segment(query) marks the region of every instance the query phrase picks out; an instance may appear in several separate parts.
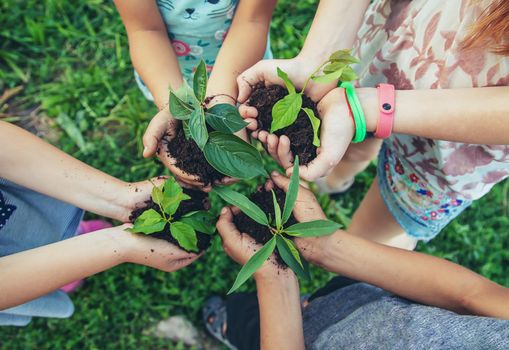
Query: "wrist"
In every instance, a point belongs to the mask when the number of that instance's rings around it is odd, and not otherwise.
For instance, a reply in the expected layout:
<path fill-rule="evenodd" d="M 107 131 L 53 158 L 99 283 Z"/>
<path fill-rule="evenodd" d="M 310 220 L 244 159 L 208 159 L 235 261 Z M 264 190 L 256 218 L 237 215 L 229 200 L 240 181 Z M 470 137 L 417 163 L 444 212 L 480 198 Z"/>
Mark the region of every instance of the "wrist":
<path fill-rule="evenodd" d="M 271 264 L 274 266 L 262 266 L 253 276 L 257 285 L 260 284 L 272 284 L 285 285 L 292 282 L 297 281 L 297 278 L 293 272 L 289 267 L 284 268 L 279 266 L 274 265 L 275 263 L 270 260 L 265 264 Z"/>
<path fill-rule="evenodd" d="M 103 230 L 105 232 L 100 232 L 100 237 L 107 240 L 108 248 L 110 254 L 112 254 L 112 258 L 115 264 L 119 265 L 123 263 L 129 262 L 129 257 L 132 256 L 134 245 L 132 242 L 132 233 L 125 231 L 128 226 L 127 225 L 123 225 Z"/>
<path fill-rule="evenodd" d="M 376 88 L 357 88 L 356 91 L 365 115 L 367 131 L 371 132 L 375 131 L 377 126 L 379 115 L 378 97 L 378 93 Z"/>

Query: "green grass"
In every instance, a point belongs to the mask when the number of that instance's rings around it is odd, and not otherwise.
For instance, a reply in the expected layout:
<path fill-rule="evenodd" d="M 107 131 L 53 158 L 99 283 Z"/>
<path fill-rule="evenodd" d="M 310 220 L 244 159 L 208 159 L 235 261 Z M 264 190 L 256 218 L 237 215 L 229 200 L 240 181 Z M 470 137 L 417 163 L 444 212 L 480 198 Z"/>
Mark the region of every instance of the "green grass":
<path fill-rule="evenodd" d="M 150 117 L 154 115 L 156 109 L 143 98 L 134 83 L 123 26 L 110 1 L 69 2 L 62 0 L 20 1 L 8 0 L 0 3 L 0 92 L 23 84 L 24 90 L 10 102 L 10 107 L 0 106 L 0 113 L 9 114 L 9 119 L 26 125 L 35 122 L 26 112 L 40 106 L 36 120 L 48 120 L 54 125 L 49 133 L 60 148 L 99 169 L 128 181 L 145 179 L 166 172 L 158 162 L 141 158 L 141 138 Z M 138 266 L 127 265 L 118 267 L 88 279 L 86 285 L 73 297 L 76 307 L 75 315 L 70 320 L 54 320 L 36 319 L 26 328 L 0 328 L 0 349 L 182 349 L 182 345 L 176 345 L 145 335 L 141 332 L 158 320 L 172 315 L 185 314 L 199 325 L 199 312 L 202 302 L 212 293 L 224 293 L 232 284 L 239 267 L 223 254 L 217 239 L 205 256 L 192 266 L 176 273 L 167 274 Z M 476 203 L 448 227 L 439 237 L 428 244 L 419 246 L 419 250 L 455 261 L 509 287 L 509 277 L 504 269 L 509 264 L 509 240 L 508 197 L 509 181 L 495 187 L 491 193 Z M 272 44 L 276 56 L 289 57 L 297 53 L 313 16 L 316 0 L 299 1 L 281 0 L 272 27 Z M 354 211 L 373 178 L 374 171 L 373 166 L 359 177 L 355 189 L 336 202 L 323 195 L 319 200 L 331 218 L 341 222 Z M 314 269 L 312 282 L 303 283 L 303 291 L 312 291 L 329 278 L 329 274 Z M 237 186 L 253 189 L 257 184 L 249 183 Z M 245 289 L 253 288 L 252 282 Z"/>

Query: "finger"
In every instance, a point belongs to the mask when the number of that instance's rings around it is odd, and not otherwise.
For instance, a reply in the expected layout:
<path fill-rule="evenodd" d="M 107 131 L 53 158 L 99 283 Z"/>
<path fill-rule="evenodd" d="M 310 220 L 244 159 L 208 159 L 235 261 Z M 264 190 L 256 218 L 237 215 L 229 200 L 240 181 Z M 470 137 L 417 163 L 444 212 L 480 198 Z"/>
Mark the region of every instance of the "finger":
<path fill-rule="evenodd" d="M 256 119 L 249 118 L 244 120 L 246 121 L 244 122 L 250 123 L 245 127 L 249 130 L 254 131 L 258 129 L 258 123 Z"/>
<path fill-rule="evenodd" d="M 237 228 L 233 222 L 233 214 L 230 208 L 224 207 L 221 212 L 219 219 L 216 225 L 216 227 L 224 242 L 238 238 L 241 235 Z"/>
<path fill-rule="evenodd" d="M 290 183 L 290 179 L 285 176 L 281 175 L 279 172 L 275 171 L 271 173 L 271 178 L 274 184 L 279 188 L 286 192 L 287 192 Z"/>
<path fill-rule="evenodd" d="M 252 106 L 249 106 L 245 104 L 243 104 L 239 106 L 239 112 L 243 118 L 257 118 L 258 114 L 258 112 L 256 108 Z"/>
<path fill-rule="evenodd" d="M 299 167 L 299 173 L 301 178 L 310 181 L 314 181 L 329 174 L 330 174 L 339 161 L 335 156 L 329 152 L 322 151 L 316 158 L 307 165 Z M 290 170 L 290 175 L 292 169 L 287 169 Z"/>
<path fill-rule="evenodd" d="M 269 135 L 268 131 L 262 130 L 258 132 L 258 140 L 264 144 L 268 143 L 267 142 L 267 139 Z"/>
<path fill-rule="evenodd" d="M 261 66 L 263 66 L 263 62 L 259 62 L 250 68 L 245 71 L 237 77 L 237 82 L 239 90 L 238 99 L 239 103 L 244 103 L 249 97 L 252 91 L 252 87 L 258 82 L 263 80 L 263 75 L 262 71 Z"/>
<path fill-rule="evenodd" d="M 293 161 L 294 161 L 290 146 L 291 145 L 290 140 L 286 135 L 284 135 L 280 137 L 279 141 L 279 145 L 277 151 L 281 166 L 285 169 L 289 168 L 293 166 Z"/>
<path fill-rule="evenodd" d="M 264 185 L 266 191 L 270 191 L 274 189 L 274 185 L 273 181 L 269 179 L 269 181 L 268 179 Z"/>
<path fill-rule="evenodd" d="M 201 255 L 197 255 L 193 257 L 184 258 L 180 259 L 172 259 L 169 263 L 170 267 L 168 272 L 170 272 L 178 270 L 188 266 L 198 259 Z"/>
<path fill-rule="evenodd" d="M 157 149 L 159 143 L 161 139 L 165 133 L 168 127 L 168 122 L 169 116 L 165 116 L 163 113 L 159 112 L 150 122 L 146 130 L 142 139 L 144 146 L 143 156 L 146 158 L 153 156 Z"/>
<path fill-rule="evenodd" d="M 253 132 L 252 131 L 251 135 L 254 139 L 258 139 L 258 132 L 259 134 L 258 130 Z"/>
<path fill-rule="evenodd" d="M 281 165 L 281 163 L 278 156 L 278 149 L 279 139 L 276 135 L 272 134 L 269 134 L 267 140 L 267 149 L 272 158 Z"/>

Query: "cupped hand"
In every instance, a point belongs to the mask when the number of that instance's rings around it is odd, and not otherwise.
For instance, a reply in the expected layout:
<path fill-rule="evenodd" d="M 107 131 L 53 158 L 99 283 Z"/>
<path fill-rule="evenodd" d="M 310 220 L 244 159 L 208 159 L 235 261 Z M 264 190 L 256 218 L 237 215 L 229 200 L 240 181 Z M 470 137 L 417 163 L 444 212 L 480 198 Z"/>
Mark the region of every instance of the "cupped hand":
<path fill-rule="evenodd" d="M 167 272 L 173 272 L 187 266 L 199 258 L 201 255 L 186 252 L 173 244 L 161 239 L 158 239 L 142 234 L 131 233 L 125 230 L 133 226 L 129 224 L 125 224 L 120 226 L 112 228 L 106 230 L 116 231 L 116 239 L 120 240 L 122 244 L 120 249 L 116 253 L 121 255 L 122 262 L 129 262 L 154 268 Z"/>
<path fill-rule="evenodd" d="M 235 261 L 243 266 L 255 253 L 261 249 L 262 245 L 255 242 L 255 240 L 245 233 L 242 233 L 238 230 L 233 221 L 233 215 L 239 213 L 237 208 L 224 207 L 222 210 L 216 226 L 221 237 L 224 251 Z M 273 254 L 254 274 L 254 278 L 263 277 L 273 277 L 283 273 L 289 274 L 293 274 L 289 268 L 283 271 L 279 268 L 274 256 Z"/>
<path fill-rule="evenodd" d="M 321 119 L 321 128 L 320 137 L 321 145 L 317 150 L 317 157 L 308 164 L 300 167 L 299 172 L 301 178 L 308 181 L 314 181 L 331 173 L 335 166 L 339 163 L 351 142 L 354 135 L 354 125 L 346 100 L 343 89 L 338 88 L 331 91 L 319 102 L 318 107 L 319 116 Z M 290 149 L 290 139 L 284 135 L 279 137 L 266 131 L 259 131 L 256 136 L 265 146 L 269 154 L 286 170 L 288 175 L 291 175 L 294 157 Z"/>
<path fill-rule="evenodd" d="M 300 222 L 306 222 L 318 220 L 327 220 L 326 216 L 313 193 L 308 189 L 300 185 L 293 212 L 295 219 Z M 301 238 L 295 237 L 294 242 L 299 250 L 306 260 L 317 265 L 321 265 L 321 261 L 323 261 L 322 253 L 325 252 L 331 237 L 330 235 L 326 236 L 307 238 Z M 274 171 L 271 176 L 274 185 L 287 192 L 290 182 L 289 178 Z"/>
<path fill-rule="evenodd" d="M 252 92 L 253 87 L 258 83 L 262 82 L 265 86 L 276 85 L 284 86 L 284 82 L 277 74 L 277 68 L 279 68 L 288 74 L 290 79 L 298 90 L 303 88 L 309 76 L 317 69 L 303 57 L 298 56 L 291 59 L 282 59 L 264 60 L 259 62 L 238 76 L 237 81 L 239 92 L 238 101 L 242 104 L 239 108 L 240 113 L 250 124 L 247 128 L 252 131 L 256 131 L 258 126 L 256 121 L 257 113 L 257 109 L 246 104 Z M 335 84 L 320 84 L 310 81 L 306 88 L 306 93 L 313 101 L 318 101 L 330 91 L 334 88 Z M 256 133 L 252 136 L 257 137 Z"/>
<path fill-rule="evenodd" d="M 198 177 L 185 172 L 176 166 L 176 160 L 167 153 L 167 142 L 175 137 L 180 121 L 172 117 L 168 107 L 166 107 L 160 111 L 153 117 L 148 126 L 143 137 L 144 150 L 143 155 L 145 158 L 152 157 L 155 153 L 160 160 L 180 182 L 184 183 L 191 187 L 200 189 L 204 189 L 204 184 L 200 182 Z"/>

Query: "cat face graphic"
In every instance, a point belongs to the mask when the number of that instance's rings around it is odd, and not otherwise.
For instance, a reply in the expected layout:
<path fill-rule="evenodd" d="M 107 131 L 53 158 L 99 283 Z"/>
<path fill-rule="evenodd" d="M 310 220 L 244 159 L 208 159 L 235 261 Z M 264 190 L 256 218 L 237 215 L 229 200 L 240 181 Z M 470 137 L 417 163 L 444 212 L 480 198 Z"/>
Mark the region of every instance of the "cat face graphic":
<path fill-rule="evenodd" d="M 157 0 L 158 6 L 171 12 L 178 11 L 177 15 L 183 19 L 192 21 L 204 17 L 212 19 L 232 15 L 237 0 L 197 0 L 193 1 L 173 0 Z"/>

